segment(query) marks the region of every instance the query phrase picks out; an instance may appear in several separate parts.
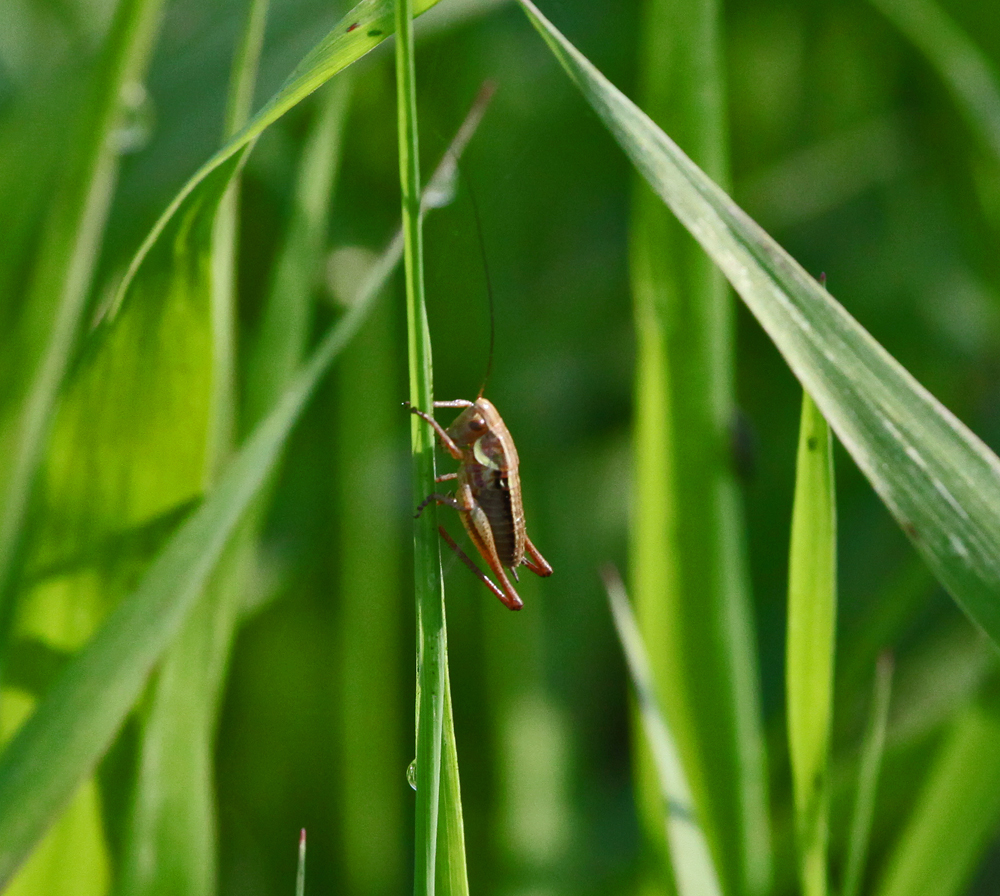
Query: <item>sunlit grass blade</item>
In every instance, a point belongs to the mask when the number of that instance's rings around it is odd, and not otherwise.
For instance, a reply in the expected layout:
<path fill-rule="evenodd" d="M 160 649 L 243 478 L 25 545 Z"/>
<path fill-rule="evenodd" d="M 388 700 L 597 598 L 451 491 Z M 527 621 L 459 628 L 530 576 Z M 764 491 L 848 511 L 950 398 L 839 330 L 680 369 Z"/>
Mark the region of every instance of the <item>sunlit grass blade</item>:
<path fill-rule="evenodd" d="M 699 820 L 678 748 L 658 704 L 652 672 L 643 640 L 623 586 L 617 572 L 610 568 L 604 571 L 604 581 L 614 622 L 627 662 L 644 731 L 652 753 L 660 791 L 660 805 L 678 896 L 721 896 L 722 891 L 705 835 Z"/>
<path fill-rule="evenodd" d="M 118 156 L 113 134 L 122 113 L 124 85 L 144 77 L 159 24 L 163 0 L 124 0 L 116 13 L 89 101 L 92 107 L 84 122 L 80 144 L 71 146 L 77 157 L 68 169 L 56 206 L 50 211 L 27 304 L 42 302 L 55 308 L 50 334 L 25 395 L 14 457 L 6 481 L 0 525 L 0 674 L 3 669 L 4 651 L 13 619 L 18 557 L 25 545 L 24 523 L 51 427 L 55 403 L 76 348 L 80 320 L 86 304 L 117 176 Z"/>
<path fill-rule="evenodd" d="M 733 300 L 718 269 L 644 181 L 636 175 L 630 231 L 630 275 L 635 311 L 637 344 L 635 422 L 635 471 L 630 574 L 636 614 L 651 656 L 657 691 L 681 751 L 700 818 L 728 891 L 761 894 L 769 889 L 770 853 L 766 775 L 741 507 L 730 450 L 734 416 Z M 644 108 L 717 179 L 726 179 L 727 157 L 719 8 L 712 0 L 679 4 L 672 0 L 645 0 L 640 45 L 640 89 Z M 663 847 L 659 787 L 644 738 L 636 737 L 639 798 L 651 848 L 668 865 Z"/>
<path fill-rule="evenodd" d="M 172 538 L 145 575 L 139 587 L 118 606 L 88 645 L 66 665 L 36 711 L 0 756 L 0 885 L 4 884 L 61 807 L 100 758 L 141 693 L 149 673 L 180 628 L 237 524 L 272 470 L 291 429 L 323 373 L 360 324 L 370 303 L 359 303 L 327 335 L 277 405 L 234 458 L 209 497 Z"/>
<path fill-rule="evenodd" d="M 244 430 L 253 426 L 267 411 L 298 366 L 308 343 L 315 293 L 321 278 L 323 253 L 326 247 L 329 198 L 339 170 L 344 123 L 352 94 L 353 77 L 345 71 L 319 93 L 315 122 L 304 144 L 288 227 L 276 260 L 259 331 L 252 344 L 247 365 L 244 410 Z"/>
<path fill-rule="evenodd" d="M 851 821 L 841 896 L 855 896 L 859 893 L 868 851 L 880 769 L 884 751 L 886 730 L 889 710 L 893 668 L 892 655 L 884 654 L 877 662 L 872 705 L 859 763 L 857 791 Z"/>
<path fill-rule="evenodd" d="M 434 502 L 414 525 L 414 579 L 417 625 L 416 807 L 414 889 L 415 896 L 434 896 L 447 655 L 443 582 Z M 431 347 L 424 295 L 420 173 L 413 30 L 413 0 L 396 0 L 395 55 L 398 147 L 404 242 L 409 388 L 410 407 L 433 411 L 433 395 Z M 411 421 L 412 470 L 416 504 L 435 487 L 434 432 L 414 416 Z"/>
<path fill-rule="evenodd" d="M 923 52 L 939 74 L 969 124 L 996 158 L 1000 161 L 1000 80 L 996 67 L 988 57 L 945 11 L 943 7 L 932 0 L 870 0 L 873 4 Z"/>
<path fill-rule="evenodd" d="M 169 222 L 177 213 L 186 198 L 209 174 L 258 137 L 264 130 L 328 80 L 373 49 L 395 31 L 394 0 L 361 0 L 302 60 L 280 89 L 251 120 L 191 176 L 160 217 L 139 248 L 118 290 L 117 301 L 125 294 L 133 277 Z M 439 0 L 413 0 L 413 14 L 418 15 L 436 4 Z"/>
<path fill-rule="evenodd" d="M 827 889 L 827 859 L 829 820 L 829 744 L 831 724 L 837 594 L 836 575 L 836 517 L 831 433 L 824 419 L 808 394 L 804 392 L 798 446 L 789 567 L 788 620 L 786 655 L 786 692 L 788 735 L 792 770 L 796 835 L 801 883 L 803 896 L 825 896 Z"/>
<path fill-rule="evenodd" d="M 936 896 L 956 896 L 966 891 L 977 864 L 994 836 L 1000 815 L 1000 717 L 995 706 L 975 705 L 960 713 L 942 743 L 909 819 L 905 823 L 874 893 L 878 896 L 908 896 L 915 893 L 932 893 Z"/>
<path fill-rule="evenodd" d="M 215 731 L 224 675 L 245 583 L 244 579 L 251 548 L 246 538 L 234 540 L 161 664 L 143 716 L 138 765 L 119 876 L 120 888 L 134 896 L 171 891 L 197 896 L 210 896 L 216 891 L 217 841 L 213 763 Z M 211 350 L 202 361 L 212 369 L 206 384 L 207 426 L 204 432 L 201 461 L 192 470 L 196 482 L 211 486 L 233 450 L 235 433 L 235 279 L 240 178 L 237 173 L 221 197 L 212 226 L 201 231 L 206 244 L 194 249 L 208 253 L 211 262 L 200 269 L 205 281 L 191 284 L 194 302 L 200 292 L 207 303 Z M 262 47 L 268 0 L 252 0 L 241 40 L 233 62 L 225 130 L 227 136 L 239 128 L 247 118 Z M 194 360 L 180 370 L 196 368 Z"/>
<path fill-rule="evenodd" d="M 89 82 L 79 88 L 60 84 L 65 95 L 32 110 L 25 148 L 42 151 L 35 157 L 23 157 L 24 169 L 11 168 L 11 178 L 23 181 L 4 194 L 19 201 L 7 207 L 22 220 L 4 229 L 4 259 L 11 264 L 34 225 L 26 198 L 54 187 L 49 182 L 51 147 L 57 146 L 59 173 L 50 202 L 45 204 L 43 231 L 24 296 L 16 285 L 20 319 L 37 321 L 37 345 L 30 326 L 11 335 L 17 344 L 5 346 L 5 355 L 22 361 L 24 374 L 15 366 L 6 371 L 19 386 L 6 397 L 21 398 L 20 408 L 10 408 L 13 439 L 0 432 L 4 455 L 0 482 L 0 678 L 6 686 L 9 672 L 9 642 L 18 604 L 25 589 L 22 564 L 31 547 L 27 529 L 30 507 L 37 502 L 38 480 L 60 392 L 78 345 L 82 317 L 88 300 L 118 174 L 119 150 L 116 133 L 124 113 L 125 86 L 144 78 L 159 29 L 162 6 L 161 0 L 127 0 L 119 4 Z M 15 886 L 40 892 L 71 880 L 80 893 L 103 892 L 111 875 L 97 783 L 89 780 L 80 787 L 71 805 Z M 84 599 L 54 607 L 37 622 L 39 643 L 58 646 L 61 638 L 86 638 L 88 621 L 97 615 L 96 601 Z M 5 689 L 0 697 L 0 743 L 5 741 L 31 706 L 34 698 Z M 81 107 L 69 115 L 69 104 L 51 119 L 61 130 L 50 133 L 49 148 L 36 142 L 51 126 L 37 117 L 53 111 L 66 100 Z M 15 281 L 24 275 L 23 262 L 8 269 Z M 19 395 L 21 377 L 26 381 L 23 396 Z M 0 427 L 7 422 L 0 410 Z"/>
<path fill-rule="evenodd" d="M 441 804 L 439 816 L 439 845 L 436 878 L 439 891 L 447 896 L 468 896 L 469 890 L 465 846 L 464 825 L 457 751 L 454 727 L 449 671 L 446 665 L 445 700 L 441 783 Z"/>
<path fill-rule="evenodd" d="M 142 691 L 149 674 L 190 611 L 237 524 L 271 474 L 290 431 L 322 375 L 359 328 L 402 256 L 403 236 L 398 232 L 372 267 L 349 311 L 327 334 L 267 417 L 260 423 L 226 469 L 208 498 L 171 538 L 133 593 L 120 604 L 89 644 L 63 667 L 41 705 L 0 756 L 0 886 L 4 885 L 61 808 L 104 753 Z M 479 115 L 469 115 L 428 185 L 427 194 L 443 195 L 454 174 L 454 157 L 462 152 L 477 124 Z"/>
<path fill-rule="evenodd" d="M 719 266 L 761 324 L 844 445 L 940 581 L 970 617 L 1000 644 L 1000 460 L 973 434 L 926 391 L 837 302 L 685 156 L 669 138 L 595 68 L 526 0 L 519 0 L 535 26 L 634 164 Z"/>

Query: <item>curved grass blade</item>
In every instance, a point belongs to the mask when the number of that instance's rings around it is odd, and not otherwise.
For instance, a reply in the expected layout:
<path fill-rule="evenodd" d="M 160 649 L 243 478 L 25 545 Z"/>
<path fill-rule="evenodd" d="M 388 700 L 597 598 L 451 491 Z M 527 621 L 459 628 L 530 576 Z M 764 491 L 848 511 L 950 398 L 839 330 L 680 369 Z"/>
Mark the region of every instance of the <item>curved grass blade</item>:
<path fill-rule="evenodd" d="M 84 310 L 117 177 L 118 155 L 112 133 L 119 123 L 125 84 L 143 79 L 158 29 L 163 0 L 126 0 L 117 10 L 95 84 L 75 161 L 49 215 L 29 303 L 50 303 L 49 296 L 55 296 L 52 327 L 23 402 L 15 452 L 3 493 L 3 510 L 0 516 L 0 673 L 3 666 L 4 650 L 13 620 L 19 557 L 24 547 L 24 524 L 50 432 L 56 401 L 76 347 L 80 320 Z"/>
<path fill-rule="evenodd" d="M 64 665 L 38 709 L 0 755 L 0 885 L 2 889 L 53 818 L 100 759 L 143 690 L 149 674 L 182 625 L 238 523 L 270 477 L 291 430 L 324 372 L 358 330 L 403 255 L 403 235 L 398 232 L 373 266 L 349 311 L 334 325 L 228 466 L 207 499 L 175 533 L 134 590 L 115 610 L 88 645 Z M 427 186 L 427 194 L 442 195 L 454 174 L 454 157 L 461 154 L 479 120 L 470 114 Z"/>
<path fill-rule="evenodd" d="M 831 427 L 933 571 L 964 611 L 1000 645 L 1000 459 L 922 387 L 814 280 L 685 155 L 653 122 L 618 90 L 538 12 L 530 0 L 519 0 L 527 15 L 636 167 L 715 261 L 779 349 L 787 364 L 816 402 Z"/>
<path fill-rule="evenodd" d="M 609 568 L 602 574 L 616 630 L 624 652 L 644 729 L 653 757 L 660 790 L 661 808 L 665 822 L 665 830 L 678 896 L 721 896 L 722 892 L 705 835 L 696 813 L 691 791 L 674 738 L 657 703 L 654 680 L 642 637 L 620 578 L 614 569 Z"/>
<path fill-rule="evenodd" d="M 308 343 L 316 290 L 321 274 L 321 258 L 327 242 L 327 217 L 331 192 L 339 169 L 344 125 L 353 90 L 352 77 L 348 71 L 317 93 L 318 105 L 315 122 L 304 143 L 288 227 L 276 260 L 257 338 L 250 348 L 250 359 L 247 363 L 244 414 L 247 430 L 261 419 L 296 369 Z"/>
<path fill-rule="evenodd" d="M 91 772 L 143 690 L 148 675 L 183 623 L 238 522 L 270 474 L 292 427 L 329 364 L 358 327 L 369 303 L 359 303 L 332 329 L 278 403 L 231 462 L 210 496 L 170 540 L 137 587 L 113 612 L 94 638 L 63 670 L 34 715 L 24 725 L 0 757 L 0 887 L 4 884 L 82 779 Z"/>
<path fill-rule="evenodd" d="M 282 87 L 249 122 L 192 175 L 157 221 L 139 248 L 118 290 L 112 311 L 120 304 L 140 266 L 184 201 L 209 174 L 254 140 L 269 126 L 336 74 L 372 50 L 395 31 L 394 0 L 361 0 L 306 56 L 291 74 Z M 435 5 L 439 0 L 413 0 L 413 14 L 418 15 Z"/>
<path fill-rule="evenodd" d="M 836 523 L 832 445 L 829 428 L 808 393 L 804 393 L 799 437 L 789 567 L 788 620 L 786 660 L 786 692 L 789 747 L 792 770 L 796 836 L 803 896 L 825 896 L 827 889 L 827 861 L 829 797 L 828 755 L 832 712 L 833 672 L 836 620 Z"/>
<path fill-rule="evenodd" d="M 143 715 L 138 763 L 123 851 L 118 868 L 118 889 L 133 896 L 171 891 L 196 896 L 211 896 L 216 890 L 217 844 L 213 758 L 219 701 L 240 604 L 251 546 L 247 538 L 235 538 L 161 663 Z M 202 293 L 211 351 L 180 366 L 169 356 L 164 364 L 175 373 L 211 366 L 206 388 L 207 425 L 202 441 L 202 462 L 192 469 L 198 483 L 212 484 L 233 449 L 235 417 L 235 333 L 237 230 L 241 179 L 237 173 L 223 193 L 200 248 L 209 255 L 202 282 L 191 284 Z M 235 132 L 247 119 L 262 47 L 268 0 L 251 0 L 243 32 L 233 63 L 225 128 L 227 133 Z M 140 366 L 135 379 L 142 380 L 144 371 Z"/>

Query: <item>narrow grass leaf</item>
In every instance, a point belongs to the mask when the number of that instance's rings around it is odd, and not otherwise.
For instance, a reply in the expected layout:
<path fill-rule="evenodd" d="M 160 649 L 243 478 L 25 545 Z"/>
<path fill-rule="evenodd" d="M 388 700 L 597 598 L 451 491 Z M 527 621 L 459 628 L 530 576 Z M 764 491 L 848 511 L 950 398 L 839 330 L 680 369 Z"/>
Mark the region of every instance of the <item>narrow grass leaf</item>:
<path fill-rule="evenodd" d="M 941 746 L 911 815 L 907 821 L 889 858 L 883 875 L 874 892 L 877 896 L 908 896 L 925 893 L 937 896 L 954 896 L 966 892 L 976 866 L 994 836 L 1000 815 L 1000 718 L 995 707 L 973 706 L 958 716 Z"/>
<path fill-rule="evenodd" d="M 550 24 L 529 0 L 519 0 L 534 25 L 637 168 L 716 262 L 778 348 L 837 435 L 937 577 L 968 615 L 1000 645 L 1000 461 L 980 440 L 928 393 L 811 277 L 682 153 L 660 129 L 618 90 Z"/>
<path fill-rule="evenodd" d="M 16 290 L 16 304 L 4 319 L 18 321 L 2 354 L 11 365 L 0 396 L 0 443 L 11 446 L 11 455 L 0 459 L 0 677 L 6 683 L 9 670 L 9 642 L 25 580 L 23 564 L 33 543 L 27 536 L 29 508 L 37 502 L 38 479 L 60 392 L 78 347 L 81 319 L 88 300 L 118 174 L 119 148 L 114 134 L 123 116 L 125 87 L 143 79 L 159 28 L 162 0 L 124 0 L 116 10 L 103 47 L 85 86 L 58 84 L 59 96 L 48 95 L 49 102 L 27 104 L 32 120 L 14 139 L 24 165 L 19 171 L 16 157 L 5 157 L 4 210 L 20 218 L 4 229 L 0 293 Z M 24 892 L 43 891 L 70 881 L 80 894 L 105 892 L 111 872 L 96 782 L 88 781 L 78 790 L 72 805 L 15 885 Z M 68 601 L 37 618 L 39 643 L 48 645 L 62 634 L 81 639 L 87 636 L 97 601 L 84 599 L 75 605 Z M 4 742 L 34 699 L 4 688 L 1 705 L 0 742 Z M 20 279 L 28 268 L 27 259 L 19 258 L 36 226 L 41 233 L 26 294 L 20 292 Z M 30 202 L 45 197 L 49 201 L 33 210 Z M 21 406 L 1 407 L 8 398 Z M 55 124 L 59 133 L 46 133 Z M 45 113 L 60 112 L 46 120 Z"/>
<path fill-rule="evenodd" d="M 347 71 L 319 92 L 315 120 L 304 143 L 288 226 L 276 259 L 259 331 L 252 344 L 246 375 L 244 418 L 248 429 L 253 426 L 269 409 L 298 366 L 307 346 L 315 297 L 322 273 L 322 262 L 327 240 L 327 219 L 332 188 L 338 174 L 344 125 L 352 91 L 352 79 Z"/>
<path fill-rule="evenodd" d="M 182 625 L 238 523 L 272 473 L 288 435 L 322 375 L 358 329 L 402 257 L 403 233 L 397 233 L 372 267 L 349 311 L 333 326 L 271 410 L 230 463 L 207 499 L 177 530 L 141 578 L 136 589 L 116 608 L 89 643 L 61 668 L 40 706 L 0 755 L 0 889 L 5 884 L 109 746 L 142 691 L 150 673 Z M 477 126 L 482 110 L 465 120 L 427 187 L 427 195 L 444 196 L 454 176 L 455 163 Z M 231 171 L 224 170 L 211 176 L 212 189 L 203 188 L 187 203 L 194 206 L 226 187 Z M 179 216 L 187 221 L 194 208 Z M 227 163 L 235 168 L 239 157 Z"/>
<path fill-rule="evenodd" d="M 447 655 L 443 584 L 435 507 L 433 501 L 414 526 L 414 581 L 417 622 L 416 806 L 414 896 L 434 896 Z M 398 148 L 404 242 L 404 263 L 406 292 L 409 395 L 411 407 L 433 411 L 431 344 L 424 295 L 420 171 L 416 100 L 413 0 L 396 0 L 395 52 Z M 415 416 L 411 420 L 412 465 L 414 488 L 421 493 L 433 490 L 436 475 L 433 432 Z"/>
<path fill-rule="evenodd" d="M 441 800 L 441 810 L 439 816 L 439 860 L 437 864 L 436 878 L 439 891 L 444 896 L 468 896 L 469 892 L 459 771 L 450 686 L 450 674 L 446 665 L 445 698 L 445 711 L 443 729 L 443 740 Z"/>
<path fill-rule="evenodd" d="M 786 690 L 788 734 L 792 771 L 796 837 L 803 896 L 825 896 L 827 889 L 827 865 L 829 798 L 828 756 L 832 713 L 833 675 L 836 623 L 836 523 L 832 444 L 829 428 L 809 394 L 804 392 L 798 446 L 789 567 L 788 622 L 786 653 Z"/>
<path fill-rule="evenodd" d="M 398 235 L 376 262 L 357 301 L 324 338 L 268 416 L 257 427 L 230 464 L 207 499 L 175 533 L 142 578 L 137 588 L 116 608 L 92 640 L 61 671 L 42 703 L 0 756 L 0 884 L 1 888 L 81 781 L 92 771 L 141 693 L 151 670 L 173 639 L 196 600 L 237 524 L 271 473 L 291 429 L 323 374 L 355 333 L 401 257 L 402 238 Z"/>
<path fill-rule="evenodd" d="M 280 89 L 249 122 L 192 175 L 174 198 L 148 234 L 133 259 L 118 291 L 116 302 L 120 302 L 146 256 L 159 239 L 168 222 L 175 216 L 189 194 L 213 171 L 254 140 L 269 126 L 336 74 L 372 50 L 395 31 L 394 0 L 361 0 L 302 60 Z M 413 0 L 413 14 L 418 15 L 435 5 L 439 0 Z"/>
<path fill-rule="evenodd" d="M 884 751 L 893 672 L 893 661 L 891 655 L 886 654 L 879 658 L 876 668 L 873 697 L 870 716 L 862 747 L 858 773 L 858 785 L 848 838 L 848 849 L 845 866 L 842 896 L 858 896 L 865 870 L 875 806 L 879 774 Z"/>
<path fill-rule="evenodd" d="M 29 307 L 41 303 L 55 308 L 49 333 L 23 402 L 15 452 L 6 481 L 0 525 L 0 673 L 3 666 L 3 653 L 13 619 L 18 560 L 25 545 L 24 524 L 52 424 L 55 404 L 77 345 L 79 325 L 87 299 L 117 177 L 118 155 L 113 135 L 122 114 L 122 99 L 125 84 L 143 79 L 159 24 L 163 0 L 126 0 L 118 7 L 88 101 L 89 114 L 84 116 L 81 141 L 70 144 L 76 155 L 48 218 L 27 303 Z"/>
<path fill-rule="evenodd" d="M 730 449 L 734 416 L 734 301 L 720 272 L 643 179 L 635 175 L 630 228 L 630 277 L 635 308 L 636 350 L 635 455 L 630 570 L 635 611 L 646 643 L 656 646 L 650 657 L 659 697 L 681 752 L 699 814 L 727 891 L 754 895 L 769 891 L 770 853 L 765 760 L 742 515 Z M 727 157 L 719 7 L 715 0 L 645 0 L 639 43 L 642 106 L 716 178 L 726 179 Z M 662 837 L 660 789 L 644 738 L 634 737 L 638 800 L 656 862 L 648 862 L 651 874 L 664 875 L 668 862 Z"/>
<path fill-rule="evenodd" d="M 625 655 L 645 733 L 652 753 L 660 789 L 661 808 L 678 896 L 721 896 L 722 892 L 703 829 L 693 802 L 692 795 L 676 743 L 657 702 L 654 680 L 643 640 L 623 586 L 616 572 L 609 569 L 603 575 L 614 622 Z"/>
<path fill-rule="evenodd" d="M 216 890 L 217 858 L 213 754 L 219 701 L 241 597 L 246 590 L 243 578 L 252 548 L 247 538 L 236 538 L 230 546 L 160 666 L 143 716 L 137 773 L 119 873 L 120 890 L 136 896 L 171 891 L 196 896 L 211 896 Z M 193 248 L 209 258 L 201 270 L 205 280 L 189 284 L 203 298 L 210 350 L 184 364 L 165 357 L 163 366 L 181 375 L 202 365 L 210 368 L 204 399 L 207 413 L 199 463 L 191 469 L 197 483 L 210 488 L 233 449 L 235 414 L 235 277 L 240 179 L 237 172 L 222 194 L 216 210 L 203 211 L 212 225 L 202 230 L 206 242 Z M 263 39 L 268 0 L 252 0 L 233 64 L 225 128 L 229 135 L 247 120 Z M 165 340 L 183 342 L 183 334 L 168 333 Z M 177 435 L 164 445 L 175 451 Z M 146 459 L 155 469 L 157 460 Z"/>

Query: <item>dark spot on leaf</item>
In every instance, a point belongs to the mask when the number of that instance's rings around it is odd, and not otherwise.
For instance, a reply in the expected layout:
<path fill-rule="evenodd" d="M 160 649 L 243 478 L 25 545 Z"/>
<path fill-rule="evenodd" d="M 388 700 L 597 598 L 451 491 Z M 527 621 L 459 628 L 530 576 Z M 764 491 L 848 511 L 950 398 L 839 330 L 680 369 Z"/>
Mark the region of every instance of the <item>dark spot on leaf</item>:
<path fill-rule="evenodd" d="M 807 447 L 809 451 L 813 451 L 817 449 L 818 441 L 815 436 L 810 436 L 807 440 Z"/>
<path fill-rule="evenodd" d="M 378 29 L 373 29 L 368 32 L 368 37 L 375 37 L 383 35 L 383 31 Z"/>
<path fill-rule="evenodd" d="M 349 33 L 353 31 L 359 27 L 361 23 L 357 22 L 356 22 L 352 24 L 347 28 L 347 33 Z"/>
<path fill-rule="evenodd" d="M 920 536 L 918 530 L 912 522 L 904 521 L 902 527 L 907 536 L 913 540 L 919 540 Z"/>

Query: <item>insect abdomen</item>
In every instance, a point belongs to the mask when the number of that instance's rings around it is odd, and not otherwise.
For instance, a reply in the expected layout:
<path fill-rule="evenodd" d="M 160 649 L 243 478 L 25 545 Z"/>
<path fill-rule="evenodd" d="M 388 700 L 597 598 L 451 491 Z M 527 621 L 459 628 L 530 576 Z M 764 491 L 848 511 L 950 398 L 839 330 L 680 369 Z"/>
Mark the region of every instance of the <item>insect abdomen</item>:
<path fill-rule="evenodd" d="M 523 558 L 524 546 L 518 542 L 514 518 L 514 511 L 511 493 L 504 477 L 492 477 L 492 481 L 480 487 L 477 494 L 477 501 L 489 520 L 497 555 L 503 565 L 509 568 L 518 566 Z"/>

